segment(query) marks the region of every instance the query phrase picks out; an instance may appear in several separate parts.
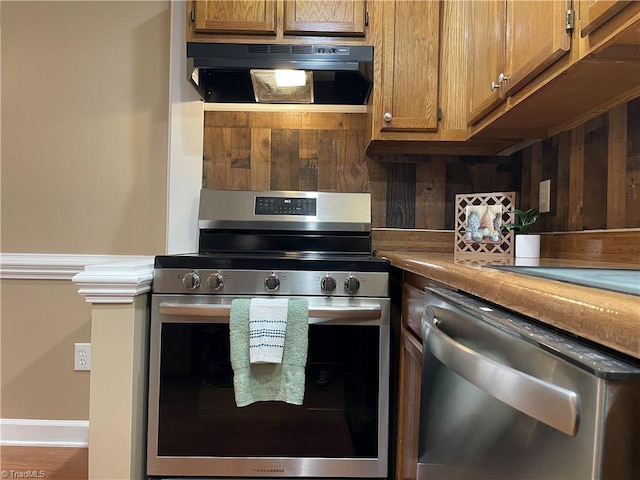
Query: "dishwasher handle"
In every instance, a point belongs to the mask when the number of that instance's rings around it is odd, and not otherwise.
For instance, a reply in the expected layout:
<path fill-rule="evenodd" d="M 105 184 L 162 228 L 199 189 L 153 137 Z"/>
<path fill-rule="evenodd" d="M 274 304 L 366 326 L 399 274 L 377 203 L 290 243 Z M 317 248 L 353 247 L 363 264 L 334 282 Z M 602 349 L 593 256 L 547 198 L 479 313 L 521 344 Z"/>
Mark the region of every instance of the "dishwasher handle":
<path fill-rule="evenodd" d="M 454 340 L 439 328 L 440 322 L 437 318 L 435 309 L 428 305 L 423 312 L 422 324 L 425 352 L 428 351 L 450 369 L 468 381 L 487 393 L 517 410 L 570 436 L 575 436 L 577 432 L 579 414 L 578 397 L 576 393 L 502 364 Z"/>

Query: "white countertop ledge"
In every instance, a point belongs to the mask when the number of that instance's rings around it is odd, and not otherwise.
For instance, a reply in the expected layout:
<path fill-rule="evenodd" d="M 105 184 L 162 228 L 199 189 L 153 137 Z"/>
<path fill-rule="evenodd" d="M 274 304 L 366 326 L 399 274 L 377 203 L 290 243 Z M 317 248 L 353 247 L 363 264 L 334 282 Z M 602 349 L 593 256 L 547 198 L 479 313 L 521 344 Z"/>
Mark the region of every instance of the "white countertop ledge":
<path fill-rule="evenodd" d="M 144 294 L 150 291 L 153 278 L 153 257 L 123 262 L 87 265 L 83 271 L 75 275 L 72 280 L 78 287 L 79 294 L 83 295 L 88 303 L 97 304 L 129 304 L 134 302 L 134 298 L 138 295 Z"/>

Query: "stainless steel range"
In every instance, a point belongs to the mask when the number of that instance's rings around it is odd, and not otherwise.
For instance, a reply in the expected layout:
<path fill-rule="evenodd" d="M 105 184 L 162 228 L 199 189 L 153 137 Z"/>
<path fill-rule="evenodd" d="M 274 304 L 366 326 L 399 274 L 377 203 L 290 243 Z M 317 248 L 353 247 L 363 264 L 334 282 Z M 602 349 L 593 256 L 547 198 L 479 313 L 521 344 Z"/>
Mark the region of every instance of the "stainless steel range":
<path fill-rule="evenodd" d="M 198 254 L 156 256 L 152 297 L 148 423 L 147 474 L 151 477 L 271 478 L 387 478 L 388 462 L 389 344 L 389 298 L 388 263 L 371 255 L 371 197 L 367 194 L 308 192 L 201 191 Z M 308 305 L 308 352 L 304 374 L 304 399 L 301 406 L 278 401 L 262 401 L 238 408 L 234 399 L 233 371 L 230 363 L 229 320 L 233 299 L 305 299 Z"/>

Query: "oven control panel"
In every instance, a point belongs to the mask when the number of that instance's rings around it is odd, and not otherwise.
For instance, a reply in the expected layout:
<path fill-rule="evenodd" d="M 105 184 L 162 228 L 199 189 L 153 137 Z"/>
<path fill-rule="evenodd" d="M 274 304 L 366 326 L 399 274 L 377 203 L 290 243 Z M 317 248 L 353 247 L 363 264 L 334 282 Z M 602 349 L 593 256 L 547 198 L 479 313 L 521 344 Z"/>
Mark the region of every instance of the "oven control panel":
<path fill-rule="evenodd" d="M 257 196 L 255 203 L 255 215 L 291 215 L 316 216 L 317 211 L 316 206 L 317 198 L 274 197 Z"/>
<path fill-rule="evenodd" d="M 306 271 L 235 270 L 181 269 L 166 268 L 154 272 L 153 293 L 232 295 L 275 295 L 279 296 L 294 295 L 336 296 L 357 297 L 388 297 L 388 272 L 330 272 Z"/>

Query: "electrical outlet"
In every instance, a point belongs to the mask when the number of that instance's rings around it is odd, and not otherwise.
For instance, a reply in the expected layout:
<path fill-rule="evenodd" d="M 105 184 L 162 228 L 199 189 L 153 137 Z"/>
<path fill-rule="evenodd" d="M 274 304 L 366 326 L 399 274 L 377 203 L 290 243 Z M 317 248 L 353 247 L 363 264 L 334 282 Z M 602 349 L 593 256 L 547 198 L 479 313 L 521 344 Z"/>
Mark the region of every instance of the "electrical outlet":
<path fill-rule="evenodd" d="M 91 369 L 91 343 L 75 343 L 74 348 L 74 370 L 79 371 L 86 371 Z"/>
<path fill-rule="evenodd" d="M 550 202 L 551 180 L 547 179 L 548 180 L 541 181 L 539 187 L 539 213 L 546 213 L 550 212 L 551 208 Z"/>

